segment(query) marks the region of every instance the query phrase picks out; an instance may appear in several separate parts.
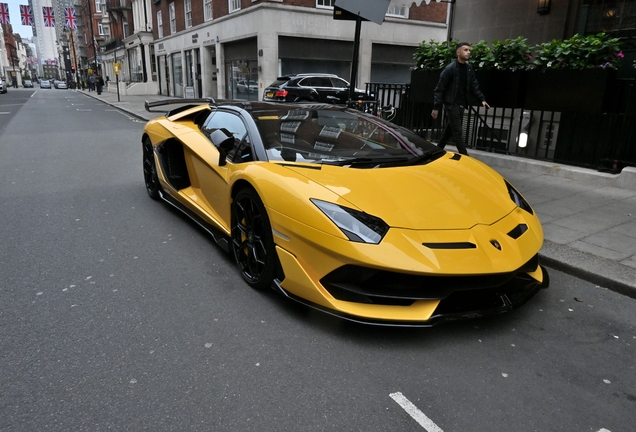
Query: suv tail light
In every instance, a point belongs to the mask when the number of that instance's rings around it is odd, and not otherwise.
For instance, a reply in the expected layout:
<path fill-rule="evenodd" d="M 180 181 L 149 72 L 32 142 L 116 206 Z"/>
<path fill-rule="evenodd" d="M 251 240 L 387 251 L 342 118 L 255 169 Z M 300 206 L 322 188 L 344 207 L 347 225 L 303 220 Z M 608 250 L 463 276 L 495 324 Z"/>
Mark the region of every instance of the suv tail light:
<path fill-rule="evenodd" d="M 288 91 L 286 90 L 279 90 L 275 92 L 275 97 L 286 97 L 288 95 Z"/>

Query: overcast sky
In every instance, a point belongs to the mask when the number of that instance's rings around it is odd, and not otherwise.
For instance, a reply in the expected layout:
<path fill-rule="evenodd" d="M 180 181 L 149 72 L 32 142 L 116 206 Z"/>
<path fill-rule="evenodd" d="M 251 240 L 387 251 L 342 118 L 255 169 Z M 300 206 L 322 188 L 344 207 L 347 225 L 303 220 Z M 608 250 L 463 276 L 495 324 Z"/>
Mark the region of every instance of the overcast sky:
<path fill-rule="evenodd" d="M 31 38 L 33 35 L 32 28 L 29 26 L 25 26 L 21 25 L 21 20 L 19 4 L 28 5 L 28 0 L 0 0 L 0 3 L 8 3 L 9 7 L 10 21 L 13 28 L 13 32 L 20 34 L 24 38 Z"/>

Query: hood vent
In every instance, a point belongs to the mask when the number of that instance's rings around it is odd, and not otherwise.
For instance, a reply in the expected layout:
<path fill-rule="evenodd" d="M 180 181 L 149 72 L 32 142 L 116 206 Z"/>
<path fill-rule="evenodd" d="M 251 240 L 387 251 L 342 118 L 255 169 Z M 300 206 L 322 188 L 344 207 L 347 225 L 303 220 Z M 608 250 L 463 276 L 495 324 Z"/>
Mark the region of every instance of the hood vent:
<path fill-rule="evenodd" d="M 472 243 L 468 242 L 456 242 L 452 243 L 423 243 L 423 245 L 431 249 L 475 249 L 476 245 Z"/>
<path fill-rule="evenodd" d="M 528 226 L 525 224 L 520 224 L 508 233 L 508 236 L 516 240 L 517 239 L 524 233 L 528 230 Z"/>

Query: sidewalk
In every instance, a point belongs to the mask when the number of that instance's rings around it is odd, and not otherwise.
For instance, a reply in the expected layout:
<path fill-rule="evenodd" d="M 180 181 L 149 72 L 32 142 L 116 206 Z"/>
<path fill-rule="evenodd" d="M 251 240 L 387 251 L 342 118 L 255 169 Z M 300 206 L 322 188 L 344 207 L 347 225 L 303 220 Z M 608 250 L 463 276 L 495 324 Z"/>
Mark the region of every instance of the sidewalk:
<path fill-rule="evenodd" d="M 493 167 L 515 185 L 538 213 L 544 229 L 545 241 L 540 253 L 542 262 L 549 267 L 566 272 L 601 286 L 636 298 L 636 167 L 625 168 L 620 175 L 601 173 L 594 170 L 469 149 L 470 155 Z M 98 96 L 95 92 L 75 91 L 98 99 L 145 121 L 162 114 L 145 112 L 144 102 L 170 98 L 162 95 L 126 96 L 105 92 Z"/>

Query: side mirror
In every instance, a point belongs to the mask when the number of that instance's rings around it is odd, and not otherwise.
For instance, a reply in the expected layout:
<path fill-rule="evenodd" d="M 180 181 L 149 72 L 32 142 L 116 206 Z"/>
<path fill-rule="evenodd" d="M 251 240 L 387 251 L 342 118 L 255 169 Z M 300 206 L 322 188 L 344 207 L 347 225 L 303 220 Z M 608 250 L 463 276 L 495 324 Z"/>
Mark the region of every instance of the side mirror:
<path fill-rule="evenodd" d="M 219 166 L 224 166 L 226 163 L 226 158 L 227 152 L 233 149 L 235 141 L 233 135 L 226 129 L 222 128 L 216 130 L 210 134 L 210 138 L 212 142 L 219 150 L 220 155 L 219 158 Z"/>
<path fill-rule="evenodd" d="M 233 134 L 228 131 L 228 130 L 224 128 L 216 129 L 216 130 L 210 134 L 210 138 L 213 144 L 217 147 L 224 150 L 228 151 L 234 148 L 234 138 Z"/>

